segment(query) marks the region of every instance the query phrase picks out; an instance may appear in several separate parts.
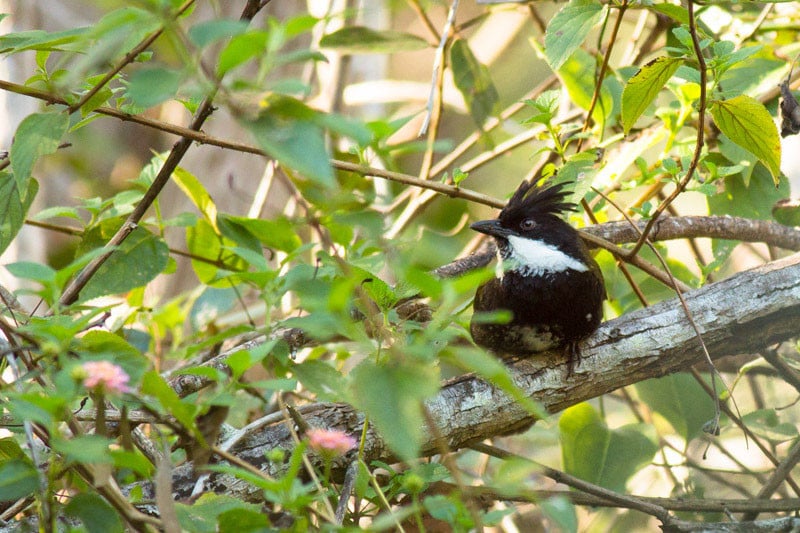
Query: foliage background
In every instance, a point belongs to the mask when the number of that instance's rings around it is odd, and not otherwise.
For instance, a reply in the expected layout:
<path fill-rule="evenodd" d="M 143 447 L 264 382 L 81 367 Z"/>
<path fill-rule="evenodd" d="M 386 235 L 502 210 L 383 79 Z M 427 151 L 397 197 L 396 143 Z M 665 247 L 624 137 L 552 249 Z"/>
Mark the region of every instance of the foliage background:
<path fill-rule="evenodd" d="M 327 156 L 451 184 L 501 200 L 548 162 L 575 178 L 599 222 L 621 219 L 588 185 L 610 192 L 618 203 L 645 220 L 686 174 L 695 151 L 699 85 L 685 9 L 663 4 L 519 3 L 489 7 L 462 1 L 445 54 L 441 81 L 434 84 L 432 134 L 420 137 L 440 40 L 452 4 L 441 2 L 266 2 L 249 28 L 234 24 L 246 2 L 199 2 L 180 18 L 173 13 L 187 2 L 150 0 L 139 2 L 7 2 L 4 35 L 29 29 L 80 34 L 3 36 L 6 109 L 11 163 L 3 183 L 40 184 L 25 226 L 7 243 L 0 280 L 8 288 L 26 287 L 19 296 L 28 313 L 44 298 L 31 321 L 8 315 L 3 332 L 31 374 L 20 379 L 7 367 L 2 383 L 9 435 L 4 442 L 3 520 L 53 524 L 65 514 L 90 531 L 95 520 L 152 528 L 125 501 L 137 502 L 137 491 L 120 499 L 101 479 L 111 474 L 121 486 L 169 472 L 187 457 L 179 445 L 164 463 L 140 448 L 128 450 L 97 415 L 80 420 L 69 414 L 87 397 L 71 373 L 83 361 L 110 357 L 130 373 L 135 392 L 109 404 L 153 417 L 139 428 L 156 449 L 199 438 L 204 413 L 221 413 L 231 428 L 312 400 L 349 402 L 364 412 L 403 464 L 363 466 L 355 490 L 362 507 L 349 511 L 344 522 L 417 528 L 435 518 L 456 529 L 491 523 L 508 530 L 553 527 L 568 530 L 650 530 L 657 522 L 645 512 L 575 506 L 572 495 L 531 492 L 561 487 L 528 459 L 620 493 L 692 499 L 725 498 L 753 500 L 775 467 L 728 424 L 716 440 L 703 434 L 702 427 L 713 415 L 713 404 L 687 373 L 637 385 L 541 421 L 522 435 L 495 439 L 494 444 L 519 455 L 506 461 L 469 449 L 422 463 L 412 459 L 426 425 L 419 401 L 435 395 L 440 378 L 473 370 L 516 393 L 491 358 L 468 344 L 469 297 L 488 271 L 441 283 L 426 273 L 478 245 L 465 224 L 495 212 L 482 202 L 427 194 L 406 184 L 329 168 Z M 755 3 L 697 7 L 709 75 L 709 101 L 748 96 L 777 118 L 777 89 L 797 51 L 795 5 Z M 747 135 L 756 143 L 730 142 L 711 123 L 712 107 L 703 132 L 707 147 L 687 189 L 671 205 L 676 214 L 734 215 L 772 220 L 774 203 L 789 196 L 794 138 L 761 151 L 753 147 L 773 131 L 755 118 L 724 133 Z M 153 179 L 177 137 L 160 130 L 91 113 L 101 103 L 167 124 L 187 126 L 200 100 L 217 85 L 216 110 L 201 131 L 211 137 L 258 147 L 278 160 L 201 144 L 191 146 L 140 229 L 130 239 L 114 270 L 99 271 L 76 305 L 61 298 L 67 282 L 112 237 Z M 761 359 L 751 357 L 724 367 L 745 422 L 776 456 L 791 458 L 797 436 L 797 410 L 787 406 L 798 392 Z M 317 485 L 290 458 L 284 479 L 255 479 L 275 523 L 330 525 L 342 478 L 317 463 Z M 675 276 L 693 288 L 781 255 L 767 246 L 695 239 L 662 246 Z M 124 67 L 97 99 L 71 116 L 71 131 L 54 139 L 71 145 L 35 154 L 28 168 L 12 147 L 39 147 L 45 126 L 26 138 L 16 127 L 30 114 L 58 121 L 62 106 L 43 106 L 24 94 L 23 85 L 74 102 L 116 64 Z M 249 504 L 214 496 L 170 506 L 163 496 L 155 502 L 165 523 L 193 530 L 225 522 L 265 528 L 267 517 Z M 626 83 L 649 60 L 685 56 L 670 83 L 644 80 L 655 101 L 623 129 Z M 279 327 L 300 327 L 316 342 L 296 354 L 285 339 L 230 353 L 233 376 L 195 366 L 243 340 L 276 333 Z M 609 293 L 607 320 L 642 306 L 609 252 L 599 252 Z M 395 304 L 417 291 L 428 298 L 433 315 L 427 327 L 398 316 Z M 168 391 L 169 369 L 205 376 L 213 385 L 180 399 Z M 636 269 L 632 275 L 649 304 L 675 293 Z M 385 44 L 336 30 L 354 25 L 409 34 Z M 485 134 L 478 128 L 525 98 L 539 98 L 539 108 L 527 104 Z M 701 505 L 681 517 L 696 521 L 723 520 L 716 505 Z M 165 32 L 132 63 L 124 55 L 160 26 Z M 608 66 L 593 125 L 585 118 L 607 56 Z M 456 163 L 436 166 L 470 134 L 476 140 Z M 483 501 L 464 488 L 484 484 L 496 491 Z M 586 125 L 585 137 L 558 154 L 559 145 Z M 779 352 L 792 370 L 797 350 L 788 344 Z M 549 94 L 531 93 L 555 72 Z M 42 441 L 39 470 L 28 447 Z M 236 66 L 215 82 L 223 58 Z M 786 175 L 769 172 L 776 155 Z M 791 506 L 791 483 L 778 491 Z M 572 218 L 578 226 L 592 224 L 587 214 Z M 83 232 L 81 238 L 58 231 L 58 226 Z M 572 157 L 578 142 L 589 156 Z M 610 37 L 623 5 L 617 38 Z M 376 485 L 396 512 L 389 514 Z M 240 39 L 238 48 L 216 34 Z M 401 226 L 411 206 L 422 206 Z M 538 130 L 518 147 L 513 141 Z"/>

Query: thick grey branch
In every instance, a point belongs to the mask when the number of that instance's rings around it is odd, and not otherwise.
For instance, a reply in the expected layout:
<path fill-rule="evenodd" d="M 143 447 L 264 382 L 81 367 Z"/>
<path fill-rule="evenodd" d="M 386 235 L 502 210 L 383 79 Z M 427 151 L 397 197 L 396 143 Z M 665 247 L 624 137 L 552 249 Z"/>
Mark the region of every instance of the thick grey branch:
<path fill-rule="evenodd" d="M 800 251 L 800 229 L 786 226 L 769 221 L 726 216 L 687 216 L 676 217 L 662 216 L 654 226 L 649 236 L 652 241 L 659 241 L 692 238 L 705 238 L 726 239 L 747 242 L 759 242 L 793 251 Z M 583 233 L 599 237 L 618 245 L 637 241 L 639 233 L 626 221 L 594 225 L 581 229 Z M 495 248 L 490 244 L 481 251 L 438 268 L 435 272 L 442 277 L 453 277 L 473 269 L 487 265 L 494 258 Z M 641 220 L 636 222 L 640 231 L 645 228 L 646 222 Z"/>
<path fill-rule="evenodd" d="M 566 380 L 566 358 L 561 354 L 546 354 L 510 364 L 517 386 L 552 413 L 639 381 L 684 370 L 704 359 L 698 340 L 677 300 L 670 300 L 607 322 L 582 345 L 583 361 L 571 378 Z M 758 351 L 798 335 L 800 331 L 800 253 L 742 273 L 685 294 L 687 303 L 713 358 Z M 452 451 L 467 446 L 470 442 L 525 429 L 534 420 L 511 398 L 485 381 L 467 374 L 445 383 L 438 395 L 427 402 L 427 407 Z M 266 462 L 266 452 L 276 448 L 291 450 L 294 446 L 289 430 L 283 421 L 260 428 L 242 440 L 230 451 L 271 475 L 279 475 L 283 466 Z M 345 404 L 316 403 L 297 408 L 311 426 L 338 429 L 354 435 L 361 434 L 364 416 Z M 207 489 L 244 497 L 257 497 L 257 492 L 245 483 L 223 475 L 213 474 L 208 481 Z M 395 459 L 379 436 L 370 430 L 365 451 L 366 463 L 376 460 L 391 461 Z M 192 487 L 191 464 L 176 468 L 175 491 L 179 497 L 187 497 Z M 422 446 L 421 453 L 426 456 L 438 453 L 439 449 L 431 436 Z"/>

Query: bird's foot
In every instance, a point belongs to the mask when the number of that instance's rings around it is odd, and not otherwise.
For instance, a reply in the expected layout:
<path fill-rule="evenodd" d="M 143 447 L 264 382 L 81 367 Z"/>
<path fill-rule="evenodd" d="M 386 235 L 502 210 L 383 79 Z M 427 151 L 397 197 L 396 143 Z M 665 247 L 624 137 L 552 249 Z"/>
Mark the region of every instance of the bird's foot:
<path fill-rule="evenodd" d="M 578 341 L 571 341 L 566 344 L 567 360 L 567 377 L 572 377 L 574 373 L 575 368 L 579 367 L 581 360 L 581 353 L 580 346 Z"/>

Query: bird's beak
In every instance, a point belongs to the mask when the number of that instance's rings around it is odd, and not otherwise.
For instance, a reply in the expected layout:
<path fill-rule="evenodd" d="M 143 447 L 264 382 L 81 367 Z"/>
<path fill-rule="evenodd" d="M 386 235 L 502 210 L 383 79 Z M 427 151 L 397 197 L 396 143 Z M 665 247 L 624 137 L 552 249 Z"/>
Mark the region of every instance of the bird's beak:
<path fill-rule="evenodd" d="M 489 220 L 485 220 L 476 222 L 471 224 L 470 228 L 478 232 L 495 237 L 506 238 L 512 234 L 511 231 L 501 225 L 498 219 L 493 219 Z"/>

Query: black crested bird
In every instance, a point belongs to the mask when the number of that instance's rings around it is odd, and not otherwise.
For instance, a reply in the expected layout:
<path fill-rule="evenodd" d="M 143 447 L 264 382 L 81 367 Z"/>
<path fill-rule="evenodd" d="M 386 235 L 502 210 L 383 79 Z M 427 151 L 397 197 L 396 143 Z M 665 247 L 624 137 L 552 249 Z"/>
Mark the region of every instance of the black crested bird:
<path fill-rule="evenodd" d="M 476 343 L 493 351 L 514 355 L 526 355 L 565 346 L 569 357 L 568 370 L 570 375 L 580 359 L 578 344 L 598 328 L 602 318 L 602 303 L 605 298 L 604 282 L 600 269 L 576 230 L 559 217 L 563 212 L 576 210 L 576 204 L 564 200 L 570 193 L 563 190 L 565 183 L 546 187 L 524 180 L 496 219 L 480 221 L 470 225 L 473 230 L 492 236 L 496 242 L 498 253 L 497 277 L 479 287 L 474 300 L 474 314 L 469 329 Z M 480 313 L 507 310 L 513 314 L 510 322 L 499 324 L 481 320 Z"/>

